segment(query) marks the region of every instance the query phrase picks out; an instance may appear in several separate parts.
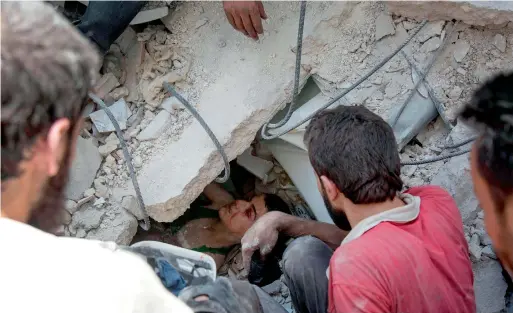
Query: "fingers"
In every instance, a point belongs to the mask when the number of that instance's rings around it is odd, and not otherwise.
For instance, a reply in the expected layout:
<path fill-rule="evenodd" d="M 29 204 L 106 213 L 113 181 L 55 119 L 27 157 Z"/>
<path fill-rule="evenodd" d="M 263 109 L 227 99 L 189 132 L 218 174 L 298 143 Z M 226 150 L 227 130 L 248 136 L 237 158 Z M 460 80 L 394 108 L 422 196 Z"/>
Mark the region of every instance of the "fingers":
<path fill-rule="evenodd" d="M 241 32 L 248 36 L 248 33 L 245 28 L 243 22 L 241 18 L 241 15 L 237 14 L 235 14 L 233 15 L 235 26 L 236 24 L 235 29 L 236 29 Z"/>
<path fill-rule="evenodd" d="M 267 19 L 267 17 L 266 13 L 264 9 L 263 3 L 261 1 L 257 1 L 257 7 L 261 18 L 263 19 Z"/>
<path fill-rule="evenodd" d="M 226 16 L 229 22 L 234 29 L 237 29 L 234 19 L 231 13 L 227 11 L 225 11 Z"/>
<path fill-rule="evenodd" d="M 240 15 L 245 29 L 249 36 L 254 39 L 258 39 L 258 36 L 253 26 L 253 23 L 251 19 L 250 15 L 248 11 L 244 11 L 244 13 Z"/>
<path fill-rule="evenodd" d="M 256 10 L 251 10 L 250 15 L 251 23 L 255 30 L 257 34 L 263 34 L 262 20 L 259 12 L 258 9 L 254 9 Z M 258 35 L 256 35 L 256 39 L 258 39 Z"/>

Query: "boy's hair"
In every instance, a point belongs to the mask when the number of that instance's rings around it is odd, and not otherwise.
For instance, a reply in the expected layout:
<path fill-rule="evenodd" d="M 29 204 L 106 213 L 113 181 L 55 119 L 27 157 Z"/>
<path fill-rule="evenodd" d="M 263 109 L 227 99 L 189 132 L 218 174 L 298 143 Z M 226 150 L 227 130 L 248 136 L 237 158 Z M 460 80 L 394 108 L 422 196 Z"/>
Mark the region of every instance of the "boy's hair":
<path fill-rule="evenodd" d="M 392 128 L 379 116 L 362 106 L 340 106 L 334 109 L 322 111 L 315 115 L 307 127 L 304 141 L 308 149 L 310 161 L 317 175 L 329 178 L 345 196 L 355 204 L 379 203 L 395 197 L 397 192 L 401 191 L 403 185 L 400 175 L 400 161 L 397 144 Z"/>
<path fill-rule="evenodd" d="M 477 157 L 478 169 L 488 183 L 497 208 L 501 213 L 504 209 L 504 203 L 508 195 L 513 194 L 513 73 L 501 74 L 490 80 L 479 89 L 475 93 L 470 103 L 466 105 L 461 113 L 461 117 L 466 120 L 473 122 L 476 126 L 482 130 L 482 135 L 477 141 Z"/>
<path fill-rule="evenodd" d="M 73 128 L 80 117 L 86 102 L 87 93 L 91 87 L 99 59 L 94 49 L 87 40 L 47 3 L 32 2 L 3 2 L 1 6 L 1 21 L 2 36 L 1 55 L 1 76 L 2 80 L 1 97 L 1 177 L 2 181 L 17 176 L 19 171 L 19 163 L 25 158 L 30 158 L 29 150 L 37 139 L 45 136 L 54 122 L 61 118 L 71 119 L 70 140 Z"/>

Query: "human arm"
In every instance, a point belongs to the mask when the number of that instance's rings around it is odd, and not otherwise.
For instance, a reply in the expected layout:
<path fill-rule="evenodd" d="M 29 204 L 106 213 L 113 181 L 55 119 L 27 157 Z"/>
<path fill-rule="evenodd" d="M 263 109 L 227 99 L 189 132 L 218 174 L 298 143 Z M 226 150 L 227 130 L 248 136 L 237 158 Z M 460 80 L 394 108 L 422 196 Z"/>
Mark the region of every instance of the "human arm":
<path fill-rule="evenodd" d="M 249 269 L 249 264 L 253 254 L 257 249 L 264 256 L 272 251 L 278 239 L 279 232 L 294 238 L 309 235 L 313 236 L 321 240 L 333 248 L 337 248 L 348 233 L 334 225 L 301 218 L 281 212 L 273 211 L 266 214 L 259 218 L 245 234 L 241 240 L 244 264 L 245 268 Z"/>
<path fill-rule="evenodd" d="M 235 200 L 232 195 L 216 183 L 211 183 L 206 186 L 203 192 L 204 194 L 212 203 L 210 207 L 217 210 L 223 206 L 231 203 Z"/>
<path fill-rule="evenodd" d="M 262 19 L 268 19 L 261 1 L 224 1 L 223 5 L 227 19 L 233 28 L 256 40 L 258 38 L 258 34 L 263 34 Z"/>

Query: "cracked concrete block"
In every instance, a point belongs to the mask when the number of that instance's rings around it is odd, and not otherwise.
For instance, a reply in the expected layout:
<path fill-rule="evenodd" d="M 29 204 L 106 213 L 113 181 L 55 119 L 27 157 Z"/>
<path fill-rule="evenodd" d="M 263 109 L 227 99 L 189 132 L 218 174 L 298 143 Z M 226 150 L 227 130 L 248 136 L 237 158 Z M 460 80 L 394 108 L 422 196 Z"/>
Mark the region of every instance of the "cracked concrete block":
<path fill-rule="evenodd" d="M 144 215 L 140 208 L 136 197 L 131 195 L 130 195 L 123 197 L 123 198 L 121 206 L 139 220 L 140 220 L 144 219 Z"/>
<path fill-rule="evenodd" d="M 79 136 L 77 140 L 75 158 L 73 161 L 71 169 L 69 182 L 67 186 L 65 195 L 67 199 L 75 200 L 75 201 L 80 199 L 84 191 L 90 187 L 101 164 L 102 160 L 97 148 L 93 143 L 92 138 L 86 139 Z"/>
<path fill-rule="evenodd" d="M 131 114 L 130 110 L 127 105 L 124 99 L 121 99 L 108 107 L 112 114 L 116 120 L 121 130 L 127 129 L 127 122 L 128 118 Z M 115 128 L 107 114 L 104 110 L 99 110 L 90 114 L 89 116 L 99 132 L 102 133 L 111 132 L 115 131 Z"/>
<path fill-rule="evenodd" d="M 375 40 L 377 41 L 386 36 L 395 34 L 395 30 L 393 21 L 390 15 L 383 12 L 377 17 L 375 25 Z"/>
<path fill-rule="evenodd" d="M 476 313 L 492 313 L 503 312 L 505 305 L 505 296 L 507 285 L 502 276 L 502 269 L 499 263 L 494 260 L 488 260 L 473 264 L 474 282 L 474 289 L 476 297 Z"/>
<path fill-rule="evenodd" d="M 469 25 L 489 26 L 498 25 L 504 25 L 509 22 L 513 22 L 513 2 L 509 1 L 439 1 L 431 1 L 427 2 L 419 1 L 387 1 L 386 4 L 390 12 L 395 14 L 420 20 L 426 19 L 431 20 L 460 20 Z"/>
<path fill-rule="evenodd" d="M 455 60 L 459 63 L 461 63 L 467 54 L 470 48 L 470 44 L 467 41 L 463 40 L 458 40 L 454 46 L 454 50 L 453 55 Z"/>
<path fill-rule="evenodd" d="M 136 137 L 139 141 L 143 141 L 152 140 L 158 138 L 165 130 L 169 123 L 171 119 L 171 114 L 165 110 L 161 110 L 157 115 L 148 125 L 145 129 L 140 132 Z"/>
<path fill-rule="evenodd" d="M 83 229 L 86 231 L 96 228 L 100 225 L 102 219 L 105 214 L 105 210 L 102 209 L 98 209 L 93 206 L 88 205 L 84 205 L 81 209 L 73 214 L 72 219 L 70 226 L 74 229 Z"/>
<path fill-rule="evenodd" d="M 101 222 L 96 228 L 89 231 L 86 238 L 105 241 L 113 241 L 120 245 L 129 245 L 137 231 L 138 224 L 136 218 L 120 207 L 114 206 L 107 209 L 104 217 Z"/>

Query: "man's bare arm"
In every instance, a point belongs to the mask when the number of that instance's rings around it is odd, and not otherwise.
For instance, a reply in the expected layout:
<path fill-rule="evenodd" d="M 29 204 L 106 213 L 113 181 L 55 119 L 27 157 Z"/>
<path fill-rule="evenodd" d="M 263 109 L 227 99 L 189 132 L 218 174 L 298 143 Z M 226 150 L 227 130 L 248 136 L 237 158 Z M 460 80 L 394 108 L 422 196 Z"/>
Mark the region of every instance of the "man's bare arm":
<path fill-rule="evenodd" d="M 203 192 L 205 195 L 212 203 L 210 206 L 214 209 L 219 209 L 223 206 L 231 203 L 235 200 L 230 193 L 226 191 L 226 190 L 216 183 L 211 183 L 206 186 Z"/>
<path fill-rule="evenodd" d="M 291 237 L 295 238 L 307 235 L 314 236 L 327 244 L 334 249 L 340 245 L 342 241 L 349 232 L 342 230 L 336 226 L 331 224 L 300 218 L 292 215 L 282 214 L 279 218 L 278 229 L 280 233 L 283 233 Z"/>

